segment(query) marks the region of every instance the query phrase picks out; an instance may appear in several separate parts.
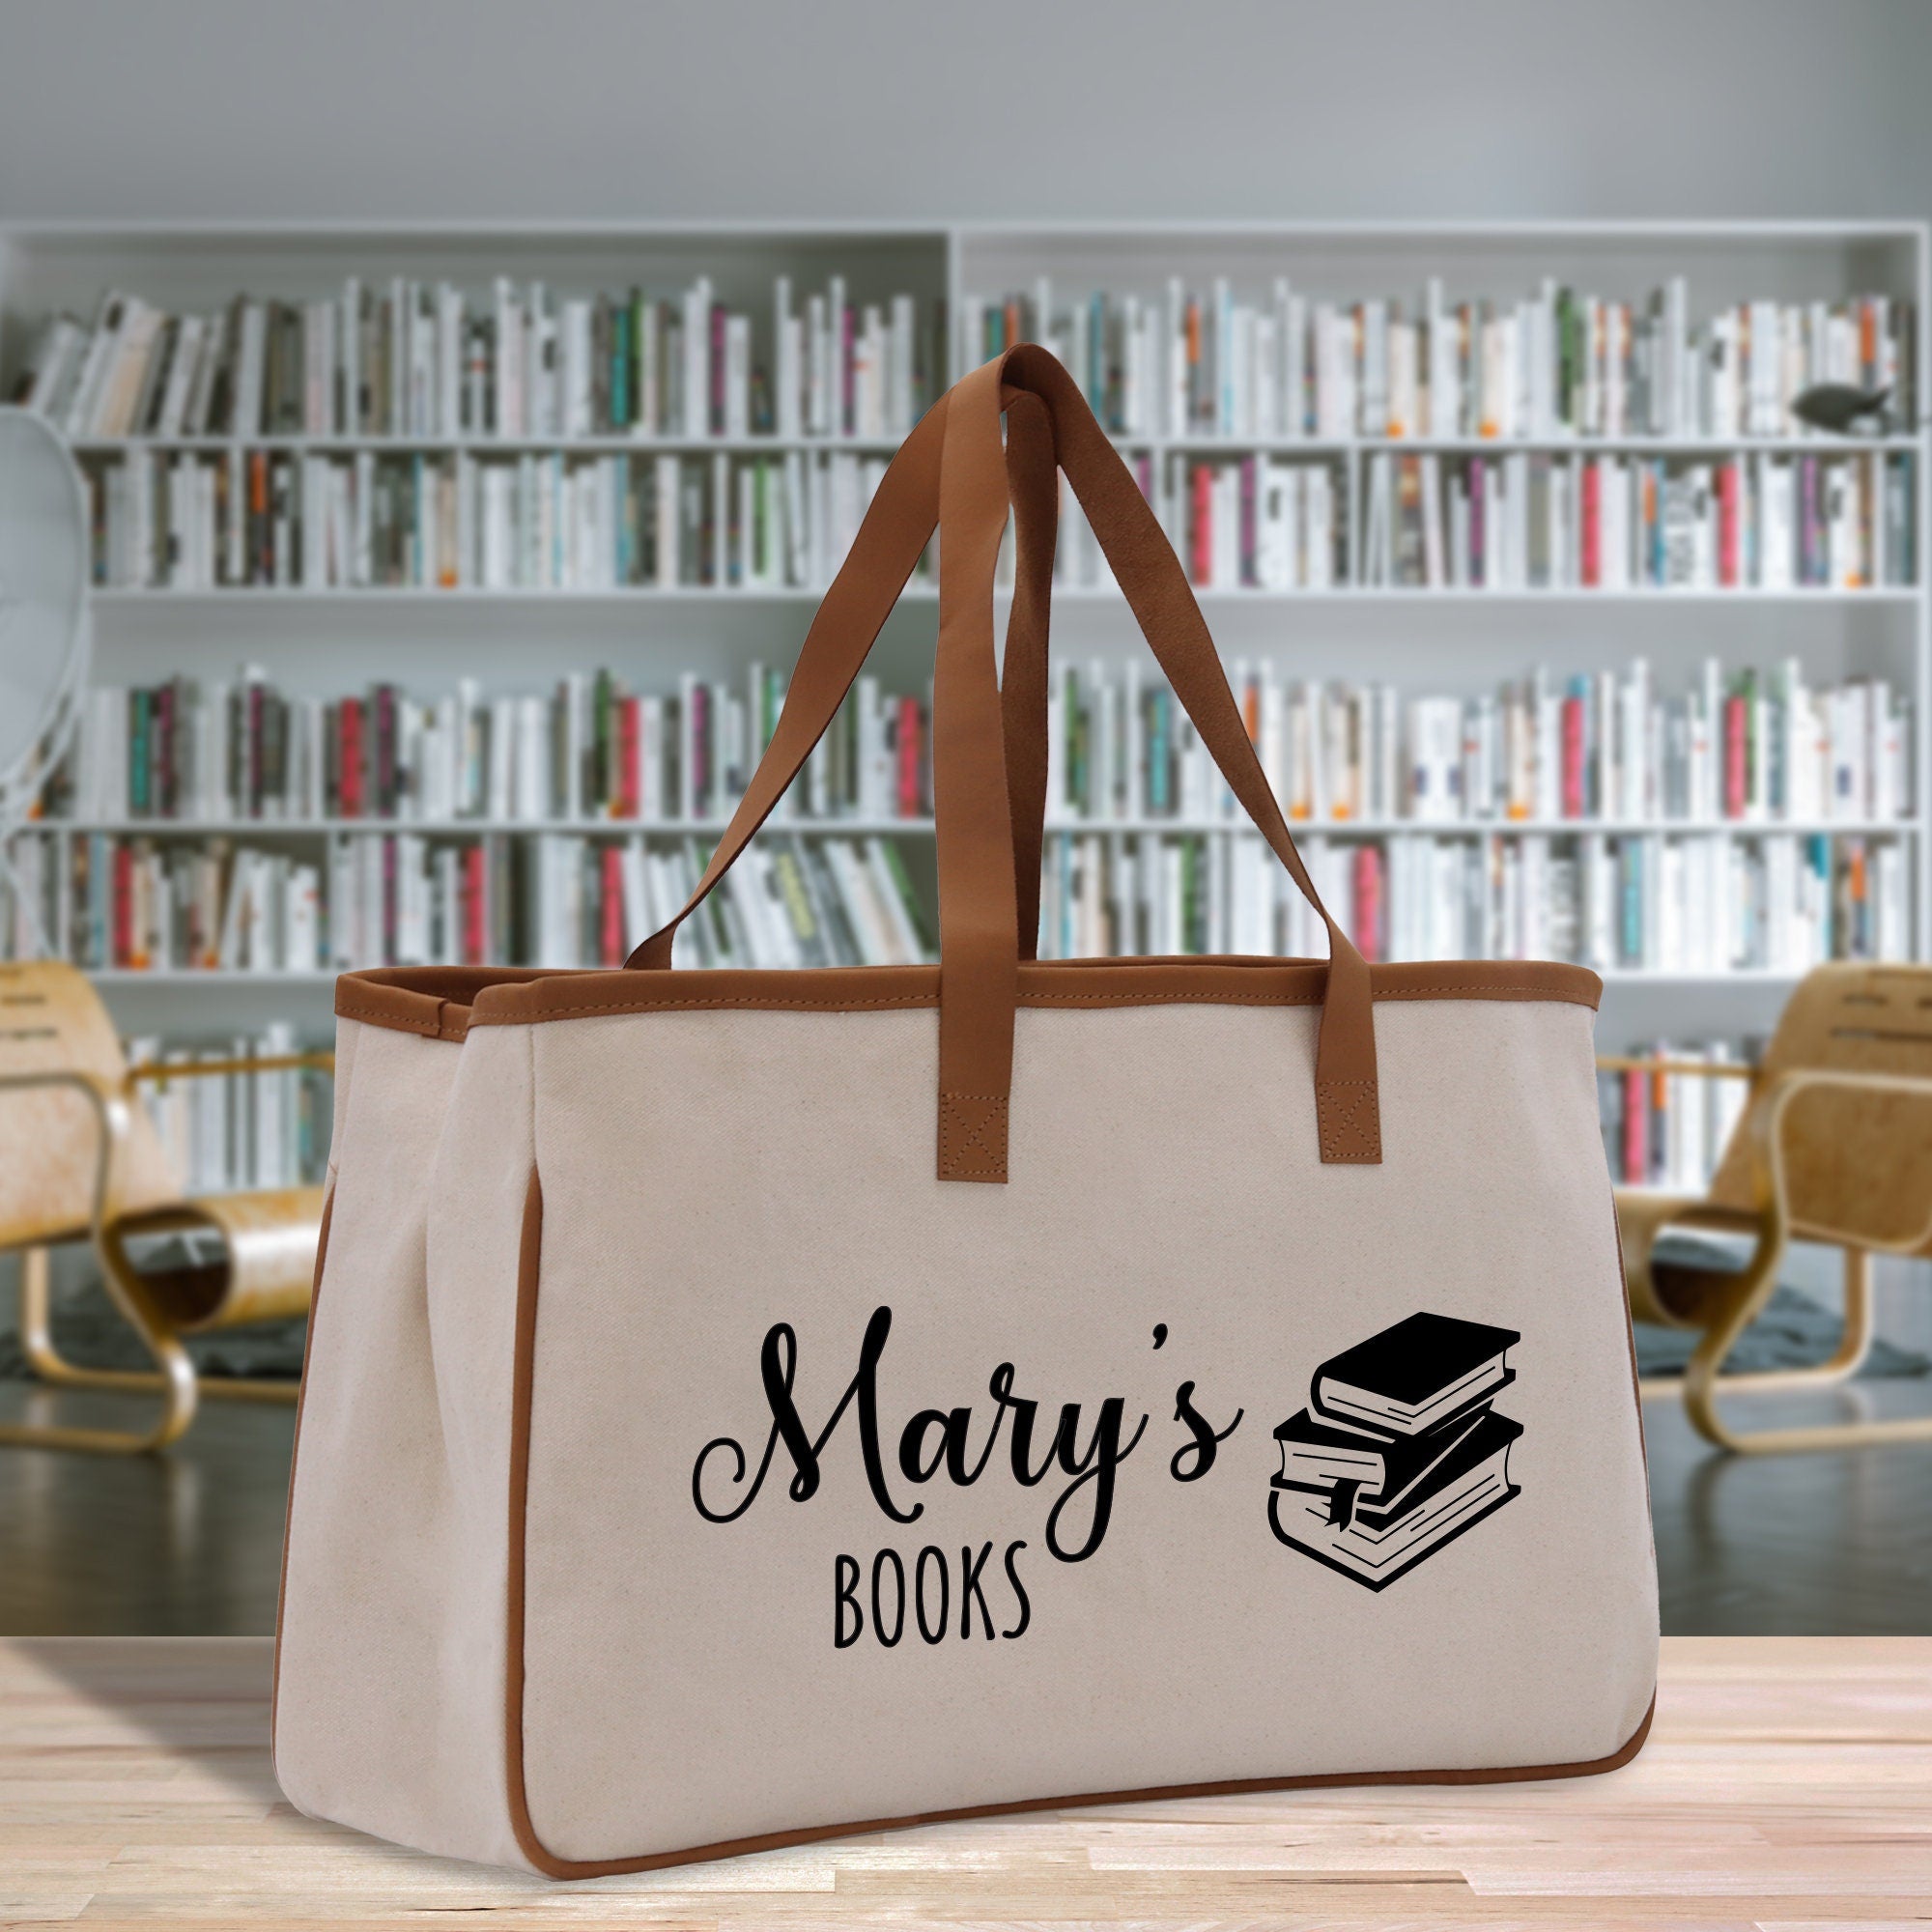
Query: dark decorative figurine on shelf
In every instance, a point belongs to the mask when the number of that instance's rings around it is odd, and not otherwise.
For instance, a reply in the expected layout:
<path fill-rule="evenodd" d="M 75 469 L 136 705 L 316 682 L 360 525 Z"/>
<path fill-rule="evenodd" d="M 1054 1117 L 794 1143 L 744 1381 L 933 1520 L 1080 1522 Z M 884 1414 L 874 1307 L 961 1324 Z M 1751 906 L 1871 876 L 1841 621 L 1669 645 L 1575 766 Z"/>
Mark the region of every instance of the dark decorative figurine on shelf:
<path fill-rule="evenodd" d="M 1811 427 L 1837 435 L 1885 437 L 1896 434 L 1903 427 L 1889 405 L 1889 386 L 1867 390 L 1841 383 L 1825 383 L 1809 386 L 1798 394 L 1791 405 L 1795 416 Z"/>

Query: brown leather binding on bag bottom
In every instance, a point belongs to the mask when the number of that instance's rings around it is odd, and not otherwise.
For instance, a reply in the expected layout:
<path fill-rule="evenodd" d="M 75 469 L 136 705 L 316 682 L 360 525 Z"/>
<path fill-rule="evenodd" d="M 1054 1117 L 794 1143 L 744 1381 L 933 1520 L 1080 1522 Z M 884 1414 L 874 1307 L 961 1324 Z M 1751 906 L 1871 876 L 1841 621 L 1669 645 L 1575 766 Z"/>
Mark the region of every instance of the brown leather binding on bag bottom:
<path fill-rule="evenodd" d="M 1614 1770 L 1634 1758 L 1647 1737 L 1655 1713 L 1655 1696 L 1635 1730 L 1618 1748 L 1599 1759 L 1556 1764 L 1294 1776 L 1066 1795 L 804 1828 L 633 1858 L 576 1861 L 557 1858 L 543 1845 L 530 1819 L 524 1767 L 524 1651 L 526 1629 L 526 1546 L 534 1356 L 541 1276 L 543 1200 L 540 1179 L 534 1168 L 529 1176 L 521 1234 L 513 1377 L 509 1493 L 504 1733 L 509 1818 L 519 1845 L 537 1870 L 554 1879 L 586 1879 L 696 1863 L 880 1831 L 1079 1806 L 1294 1790 L 1402 1784 L 1469 1785 L 1584 1776 Z"/>

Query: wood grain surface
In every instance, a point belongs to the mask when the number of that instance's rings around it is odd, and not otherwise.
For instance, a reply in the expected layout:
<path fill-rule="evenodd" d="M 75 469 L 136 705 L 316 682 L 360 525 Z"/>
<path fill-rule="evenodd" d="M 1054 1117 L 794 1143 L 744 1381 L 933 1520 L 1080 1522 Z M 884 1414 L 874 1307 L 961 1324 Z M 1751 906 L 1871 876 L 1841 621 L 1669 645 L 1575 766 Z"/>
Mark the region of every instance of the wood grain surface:
<path fill-rule="evenodd" d="M 270 1645 L 262 1638 L 16 1638 L 0 1642 L 0 1925 L 418 1926 L 445 1914 L 487 1915 L 493 1926 L 848 1927 L 1127 1926 L 1150 1932 L 1214 1927 L 1658 1926 L 1815 1932 L 1832 1925 L 1923 1927 L 1932 1917 L 1932 1638 L 1667 1638 L 1656 1728 L 1635 1763 L 1605 1777 L 1484 1788 L 1390 1788 L 1113 1806 L 887 1833 L 675 1871 L 560 1886 L 423 1857 L 299 1817 L 276 1790 L 266 1750 Z"/>

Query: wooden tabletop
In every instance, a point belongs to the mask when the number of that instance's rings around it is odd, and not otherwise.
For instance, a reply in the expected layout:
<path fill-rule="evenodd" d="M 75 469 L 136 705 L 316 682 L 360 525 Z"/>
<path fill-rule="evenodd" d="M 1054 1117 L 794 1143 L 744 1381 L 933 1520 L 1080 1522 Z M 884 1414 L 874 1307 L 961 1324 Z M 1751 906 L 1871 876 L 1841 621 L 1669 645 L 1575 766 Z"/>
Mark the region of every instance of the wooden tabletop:
<path fill-rule="evenodd" d="M 818 1927 L 893 1924 L 1186 1927 L 1437 1925 L 1765 1928 L 1813 1932 L 1829 1925 L 1924 1925 L 1932 1911 L 1932 1638 L 1669 1638 L 1651 1743 L 1633 1765 L 1604 1777 L 1484 1788 L 1390 1788 L 1112 1806 L 886 1833 L 676 1871 L 559 1886 L 416 1855 L 300 1817 L 279 1797 L 266 1752 L 270 1647 L 266 1640 L 71 1638 L 0 1641 L 0 1925 L 334 1925 L 420 1927 L 429 1914 L 489 1912 L 492 1926 Z"/>

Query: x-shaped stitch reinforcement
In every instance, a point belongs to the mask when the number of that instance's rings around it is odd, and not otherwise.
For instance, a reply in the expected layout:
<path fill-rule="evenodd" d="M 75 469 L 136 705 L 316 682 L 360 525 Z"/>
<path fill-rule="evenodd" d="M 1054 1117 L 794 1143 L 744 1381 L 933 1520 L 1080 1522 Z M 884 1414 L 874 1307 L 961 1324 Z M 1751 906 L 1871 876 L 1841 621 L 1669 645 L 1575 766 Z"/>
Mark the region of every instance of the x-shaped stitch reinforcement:
<path fill-rule="evenodd" d="M 1007 1180 L 1006 1130 L 1008 1103 L 1005 1096 L 950 1093 L 941 1095 L 939 1167 L 940 1178 L 1001 1181 Z"/>

